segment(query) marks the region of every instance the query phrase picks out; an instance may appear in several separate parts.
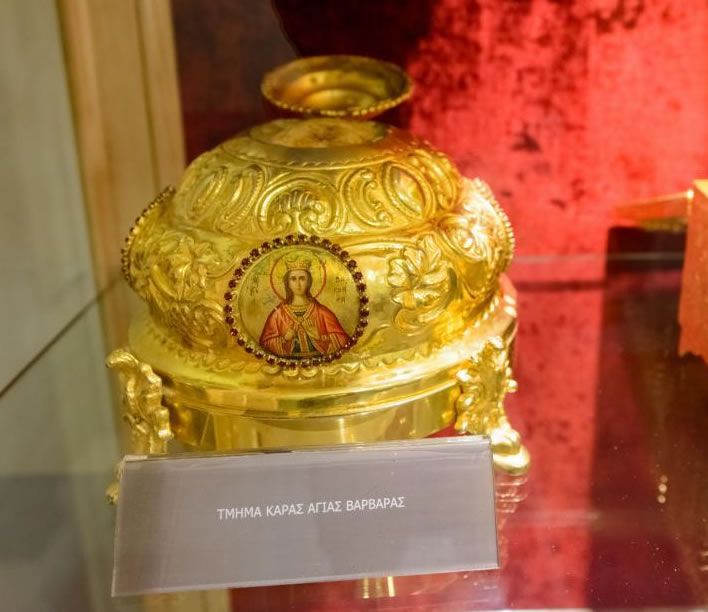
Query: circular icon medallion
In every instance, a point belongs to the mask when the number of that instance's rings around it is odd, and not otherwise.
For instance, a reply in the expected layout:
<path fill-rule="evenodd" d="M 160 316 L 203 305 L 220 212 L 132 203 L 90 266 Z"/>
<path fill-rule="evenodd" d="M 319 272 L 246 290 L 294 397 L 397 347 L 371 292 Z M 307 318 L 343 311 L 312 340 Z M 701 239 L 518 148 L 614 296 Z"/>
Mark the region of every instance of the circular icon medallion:
<path fill-rule="evenodd" d="M 362 273 L 357 264 L 341 246 L 315 236 L 293 235 L 267 242 L 252 250 L 235 270 L 225 297 L 225 317 L 237 344 L 256 357 L 284 367 L 312 367 L 338 359 L 358 341 L 368 323 L 368 298 Z"/>

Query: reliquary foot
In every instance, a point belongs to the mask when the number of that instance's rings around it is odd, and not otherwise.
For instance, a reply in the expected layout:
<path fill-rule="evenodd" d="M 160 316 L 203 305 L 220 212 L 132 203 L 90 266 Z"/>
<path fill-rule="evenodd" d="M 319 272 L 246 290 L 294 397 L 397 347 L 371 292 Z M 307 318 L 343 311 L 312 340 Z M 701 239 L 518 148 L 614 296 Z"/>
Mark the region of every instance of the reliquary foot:
<path fill-rule="evenodd" d="M 513 378 L 508 356 L 508 347 L 500 337 L 493 337 L 485 345 L 470 361 L 467 367 L 457 373 L 457 379 L 461 392 L 456 401 L 457 419 L 455 425 L 457 432 L 489 436 L 493 455 L 493 461 L 496 468 L 511 474 L 521 474 L 528 470 L 531 456 L 523 445 L 519 434 L 508 422 L 503 405 L 504 398 L 507 393 L 516 391 L 517 385 Z"/>

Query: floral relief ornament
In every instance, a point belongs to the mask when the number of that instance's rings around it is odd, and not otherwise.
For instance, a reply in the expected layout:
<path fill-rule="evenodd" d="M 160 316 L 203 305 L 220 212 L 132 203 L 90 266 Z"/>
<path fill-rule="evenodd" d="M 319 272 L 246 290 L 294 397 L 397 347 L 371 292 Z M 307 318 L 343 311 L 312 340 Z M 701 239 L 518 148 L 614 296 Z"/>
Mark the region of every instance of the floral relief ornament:
<path fill-rule="evenodd" d="M 393 289 L 393 301 L 401 306 L 395 318 L 395 323 L 400 330 L 408 333 L 415 332 L 436 319 L 445 309 L 452 298 L 455 275 L 451 264 L 442 254 L 433 236 L 429 234 L 418 239 L 414 246 L 405 246 L 399 256 L 390 259 L 387 282 Z"/>
<path fill-rule="evenodd" d="M 179 231 L 173 230 L 162 233 L 153 240 L 148 240 L 135 256 L 143 256 L 139 268 L 148 272 L 135 280 L 135 289 L 160 303 L 163 299 L 192 301 L 201 297 L 205 289 L 206 274 L 219 263 L 219 257 L 209 242 L 196 242 L 191 236 Z"/>
<path fill-rule="evenodd" d="M 176 230 L 170 230 L 160 234 L 155 234 L 135 248 L 134 260 L 140 273 L 133 276 L 133 285 L 136 291 L 152 304 L 166 323 L 176 329 L 182 336 L 204 345 L 210 337 L 213 342 L 226 342 L 226 330 L 221 319 L 221 305 L 215 300 L 206 298 L 208 276 L 220 275 L 224 259 L 210 242 L 197 240 L 189 234 Z"/>

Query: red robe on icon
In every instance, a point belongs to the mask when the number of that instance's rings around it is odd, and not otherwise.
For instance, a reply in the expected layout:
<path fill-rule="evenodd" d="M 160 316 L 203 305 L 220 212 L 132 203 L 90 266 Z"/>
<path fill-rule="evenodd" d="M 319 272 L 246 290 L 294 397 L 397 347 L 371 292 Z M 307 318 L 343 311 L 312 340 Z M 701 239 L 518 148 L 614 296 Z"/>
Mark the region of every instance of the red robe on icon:
<path fill-rule="evenodd" d="M 334 313 L 313 298 L 308 305 L 302 309 L 283 303 L 276 307 L 269 315 L 264 325 L 259 342 L 264 349 L 276 355 L 287 357 L 308 357 L 331 354 L 344 346 L 350 338 L 342 327 Z M 292 338 L 286 341 L 285 334 L 289 329 L 295 333 Z"/>

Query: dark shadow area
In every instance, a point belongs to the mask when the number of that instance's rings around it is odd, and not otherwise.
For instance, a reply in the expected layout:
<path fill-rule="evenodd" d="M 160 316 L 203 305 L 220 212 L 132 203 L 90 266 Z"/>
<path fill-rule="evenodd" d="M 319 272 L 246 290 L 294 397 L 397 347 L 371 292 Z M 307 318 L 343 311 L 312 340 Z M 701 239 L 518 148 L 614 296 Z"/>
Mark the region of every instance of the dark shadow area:
<path fill-rule="evenodd" d="M 610 233 L 596 400 L 595 442 L 592 481 L 592 502 L 598 516 L 591 534 L 588 605 L 595 607 L 694 605 L 706 599 L 705 579 L 701 581 L 699 566 L 706 539 L 705 521 L 708 510 L 708 455 L 702 441 L 708 428 L 708 368 L 699 358 L 678 356 L 678 308 L 682 263 L 680 259 L 632 259 L 612 258 L 628 250 L 645 253 L 669 253 L 683 250 L 683 234 L 653 233 L 627 228 L 613 228 Z"/>
<path fill-rule="evenodd" d="M 274 0 L 272 4 L 258 0 L 172 0 L 181 99 L 188 161 L 248 127 L 277 116 L 264 102 L 260 93 L 260 82 L 265 72 L 298 56 L 333 54 L 365 55 L 406 66 L 409 56 L 415 52 L 419 41 L 428 33 L 434 1 L 426 0 L 415 3 L 415 10 L 404 0 L 387 0 L 376 2 L 345 0 L 338 2 L 289 0 Z M 407 125 L 410 106 L 405 104 L 380 117 L 381 121 L 401 126 Z"/>

